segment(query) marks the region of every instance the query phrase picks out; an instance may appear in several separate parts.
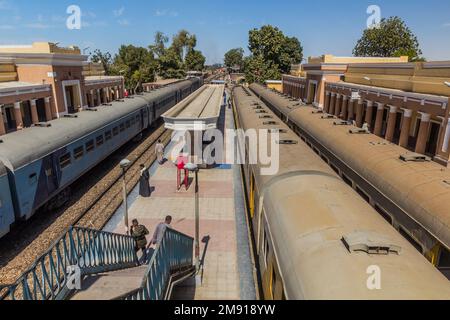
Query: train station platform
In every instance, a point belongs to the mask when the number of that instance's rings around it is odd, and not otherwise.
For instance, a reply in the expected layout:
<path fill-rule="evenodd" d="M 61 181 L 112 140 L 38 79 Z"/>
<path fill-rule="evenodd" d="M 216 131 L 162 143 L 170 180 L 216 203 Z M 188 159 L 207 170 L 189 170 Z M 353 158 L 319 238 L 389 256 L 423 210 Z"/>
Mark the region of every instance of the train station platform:
<path fill-rule="evenodd" d="M 188 279 L 173 289 L 172 300 L 257 300 L 256 279 L 256 270 L 252 260 L 241 175 L 240 166 L 229 165 L 223 164 L 210 169 L 202 169 L 199 173 L 200 217 L 200 238 L 201 242 L 200 255 L 202 259 L 201 272 L 201 284 L 194 278 Z M 177 167 L 168 160 L 164 165 L 155 164 L 150 168 L 152 193 L 150 198 L 141 198 L 135 189 L 130 196 L 129 220 L 138 219 L 140 224 L 146 225 L 150 232 L 148 240 L 150 240 L 158 224 L 168 215 L 173 216 L 172 228 L 182 233 L 193 237 L 195 233 L 195 217 L 194 184 L 186 191 L 184 187 L 177 191 Z M 222 106 L 217 119 L 217 126 L 223 130 L 227 128 L 234 128 L 234 122 L 232 110 Z M 110 232 L 123 233 L 123 211 L 119 210 L 115 217 L 105 229 Z M 173 145 L 169 145 L 166 149 L 166 156 L 168 159 Z M 221 88 L 220 97 L 220 102 L 224 92 Z"/>

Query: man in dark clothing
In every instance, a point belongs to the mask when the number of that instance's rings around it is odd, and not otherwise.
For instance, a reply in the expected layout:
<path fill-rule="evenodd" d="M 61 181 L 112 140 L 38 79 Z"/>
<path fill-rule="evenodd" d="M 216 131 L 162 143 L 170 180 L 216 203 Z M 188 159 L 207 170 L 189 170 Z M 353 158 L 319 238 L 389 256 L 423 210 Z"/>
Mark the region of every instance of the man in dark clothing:
<path fill-rule="evenodd" d="M 147 168 L 143 164 L 139 167 L 141 167 L 140 180 L 140 187 L 139 192 L 140 196 L 147 198 L 150 197 L 151 193 L 150 182 L 149 183 L 150 175 Z"/>
<path fill-rule="evenodd" d="M 136 243 L 136 252 L 138 252 L 142 250 L 141 264 L 145 264 L 147 260 L 147 242 L 146 236 L 150 234 L 149 233 L 148 229 L 144 226 L 139 224 L 138 220 L 134 219 L 132 222 L 131 233 L 131 235 L 134 239 Z"/>

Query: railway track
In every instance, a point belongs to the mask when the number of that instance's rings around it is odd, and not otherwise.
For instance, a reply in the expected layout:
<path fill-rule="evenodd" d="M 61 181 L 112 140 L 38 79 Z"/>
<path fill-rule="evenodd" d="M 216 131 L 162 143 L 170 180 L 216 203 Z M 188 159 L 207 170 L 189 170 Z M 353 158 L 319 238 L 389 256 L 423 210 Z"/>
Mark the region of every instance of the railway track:
<path fill-rule="evenodd" d="M 70 226 L 76 226 L 97 229 L 103 228 L 123 202 L 122 191 L 122 170 L 116 160 L 109 171 L 102 176 L 100 180 L 90 184 L 88 188 L 80 192 L 76 200 L 66 207 L 49 223 L 28 226 L 23 229 L 23 238 L 16 240 L 18 244 L 13 243 L 14 239 L 8 239 L 7 250 L 0 249 L 0 255 L 8 255 L 0 259 L 4 260 L 0 268 L 0 286 L 5 286 L 16 282 L 19 277 L 31 267 L 34 262 L 45 253 L 58 238 L 65 233 Z M 131 161 L 126 177 L 127 190 L 131 191 L 139 181 L 141 163 L 148 165 L 154 162 L 156 158 L 154 147 L 157 141 L 161 139 L 165 145 L 170 141 L 171 134 L 161 126 L 148 136 L 135 148 L 128 153 L 123 155 Z M 45 218 L 45 214 L 39 218 Z"/>

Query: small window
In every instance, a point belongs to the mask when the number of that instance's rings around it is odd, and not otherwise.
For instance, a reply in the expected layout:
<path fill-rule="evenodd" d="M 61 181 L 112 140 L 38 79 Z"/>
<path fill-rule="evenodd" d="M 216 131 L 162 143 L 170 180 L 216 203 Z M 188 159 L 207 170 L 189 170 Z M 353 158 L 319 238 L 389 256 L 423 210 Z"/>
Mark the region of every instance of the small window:
<path fill-rule="evenodd" d="M 80 159 L 84 154 L 84 150 L 83 146 L 81 146 L 79 147 L 74 149 L 74 156 L 75 160 Z"/>
<path fill-rule="evenodd" d="M 112 132 L 110 131 L 106 131 L 105 134 L 105 140 L 108 141 L 112 139 Z"/>
<path fill-rule="evenodd" d="M 113 130 L 113 135 L 116 136 L 119 134 L 119 128 L 118 127 L 114 127 Z"/>
<path fill-rule="evenodd" d="M 66 153 L 66 154 L 60 157 L 60 168 L 62 169 L 68 167 L 71 163 L 71 155 L 70 153 Z"/>
<path fill-rule="evenodd" d="M 131 120 L 131 125 L 134 126 L 136 122 L 135 118 L 133 117 Z"/>
<path fill-rule="evenodd" d="M 131 127 L 131 123 L 130 120 L 127 120 L 126 123 L 126 127 L 127 129 Z"/>
<path fill-rule="evenodd" d="M 37 183 L 37 175 L 38 174 L 34 173 L 30 175 L 29 176 L 29 181 L 30 185 L 32 185 L 36 183 Z"/>
<path fill-rule="evenodd" d="M 49 168 L 45 170 L 45 173 L 47 177 L 51 177 L 53 175 L 53 171 L 52 168 Z"/>
<path fill-rule="evenodd" d="M 87 142 L 86 145 L 86 152 L 88 153 L 93 151 L 95 147 L 94 144 L 94 142 L 95 141 L 91 140 Z"/>
<path fill-rule="evenodd" d="M 104 138 L 102 134 L 100 137 L 99 135 L 96 139 L 96 145 L 99 146 L 103 145 L 104 143 Z"/>
<path fill-rule="evenodd" d="M 125 124 L 123 123 L 121 124 L 120 125 L 120 132 L 126 131 L 125 130 Z"/>

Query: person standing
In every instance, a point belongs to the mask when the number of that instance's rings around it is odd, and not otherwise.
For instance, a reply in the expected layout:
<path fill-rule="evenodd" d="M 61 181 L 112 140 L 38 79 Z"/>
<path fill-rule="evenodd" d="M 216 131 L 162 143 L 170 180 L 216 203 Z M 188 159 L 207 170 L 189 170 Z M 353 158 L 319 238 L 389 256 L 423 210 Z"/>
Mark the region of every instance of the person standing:
<path fill-rule="evenodd" d="M 148 229 L 144 226 L 139 224 L 138 220 L 134 219 L 132 222 L 131 233 L 131 235 L 135 241 L 135 249 L 137 253 L 141 250 L 142 252 L 142 256 L 140 260 L 140 264 L 145 264 L 147 259 L 147 245 L 148 243 L 146 237 L 149 233 Z"/>
<path fill-rule="evenodd" d="M 149 178 L 150 180 L 150 175 L 147 168 L 146 168 L 144 164 L 141 164 L 140 169 L 141 167 L 140 178 L 140 185 L 139 192 L 140 196 L 146 198 L 150 197 L 151 193 L 150 185 Z"/>
<path fill-rule="evenodd" d="M 158 143 L 156 144 L 155 151 L 156 151 L 157 159 L 158 163 L 161 165 L 163 164 L 165 159 L 164 158 L 164 153 L 165 147 L 161 140 L 158 140 Z"/>
<path fill-rule="evenodd" d="M 172 222 L 172 218 L 171 216 L 167 216 L 165 219 L 165 221 L 159 224 L 156 229 L 154 233 L 153 237 L 150 244 L 153 245 L 159 245 L 163 239 L 164 238 L 165 230 L 166 232 L 167 228 L 171 228 L 170 226 Z"/>

